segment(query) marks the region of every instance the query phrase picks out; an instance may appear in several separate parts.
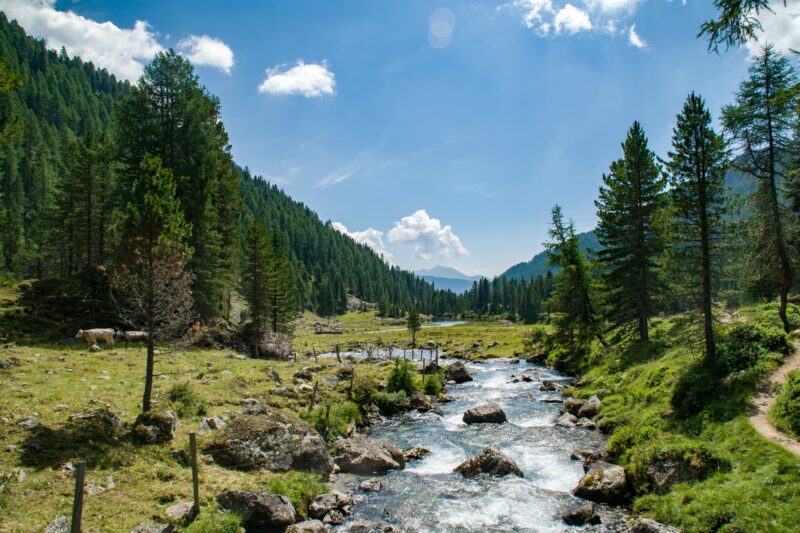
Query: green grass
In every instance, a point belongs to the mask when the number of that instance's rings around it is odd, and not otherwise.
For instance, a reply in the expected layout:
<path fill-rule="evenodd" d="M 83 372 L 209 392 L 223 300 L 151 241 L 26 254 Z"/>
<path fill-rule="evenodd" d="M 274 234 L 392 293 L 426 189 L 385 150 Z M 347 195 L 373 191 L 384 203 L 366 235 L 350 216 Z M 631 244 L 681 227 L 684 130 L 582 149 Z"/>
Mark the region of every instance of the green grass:
<path fill-rule="evenodd" d="M 584 377 L 591 383 L 574 391 L 583 398 L 596 393 L 606 394 L 598 417 L 601 426 L 613 431 L 608 444 L 609 449 L 637 482 L 639 494 L 633 505 L 635 511 L 690 532 L 720 531 L 733 532 L 768 531 L 796 531 L 800 501 L 800 460 L 757 434 L 747 421 L 745 409 L 754 387 L 764 375 L 779 364 L 784 354 L 765 349 L 759 350 L 755 359 L 733 358 L 738 361 L 747 360 L 750 367 L 722 375 L 701 363 L 694 330 L 683 317 L 655 321 L 651 343 L 601 353 L 597 346 L 584 361 Z M 696 465 L 707 477 L 699 481 L 677 485 L 665 494 L 654 494 L 646 481 L 646 468 L 655 457 L 680 459 Z M 759 327 L 772 327 L 774 306 L 742 309 L 737 318 Z M 738 333 L 721 339 L 721 344 L 739 342 L 742 336 Z M 725 331 L 733 331 L 737 326 L 727 326 Z"/>
<path fill-rule="evenodd" d="M 774 404 L 768 415 L 770 420 L 775 426 L 796 439 L 800 439 L 800 370 L 794 370 L 788 374 L 786 382 L 783 384 Z"/>

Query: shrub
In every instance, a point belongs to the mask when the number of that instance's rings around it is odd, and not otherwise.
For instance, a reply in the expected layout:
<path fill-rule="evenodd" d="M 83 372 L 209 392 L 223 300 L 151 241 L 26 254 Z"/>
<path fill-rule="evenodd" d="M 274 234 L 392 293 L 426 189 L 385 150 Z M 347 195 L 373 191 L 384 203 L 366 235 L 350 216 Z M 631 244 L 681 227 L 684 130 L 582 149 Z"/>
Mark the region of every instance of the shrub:
<path fill-rule="evenodd" d="M 202 416 L 206 414 L 207 408 L 203 399 L 199 397 L 189 382 L 185 383 L 179 383 L 172 386 L 167 393 L 167 398 L 171 403 L 175 411 L 180 417 L 195 416 Z"/>
<path fill-rule="evenodd" d="M 310 415 L 303 416 L 320 434 L 325 436 L 332 441 L 338 436 L 345 435 L 347 428 L 351 422 L 360 423 L 362 418 L 358 405 L 350 401 L 346 401 L 337 403 L 331 405 L 329 416 L 329 427 L 326 435 L 326 408 L 322 405 L 316 407 Z"/>
<path fill-rule="evenodd" d="M 268 479 L 266 483 L 266 489 L 274 493 L 283 495 L 289 498 L 300 516 L 304 519 L 308 517 L 308 506 L 317 495 L 328 492 L 328 487 L 324 482 L 321 476 L 307 472 L 295 471 L 290 471 L 284 474 L 276 474 Z"/>
<path fill-rule="evenodd" d="M 788 374 L 786 382 L 782 387 L 770 414 L 779 428 L 796 437 L 800 437 L 800 370 L 794 370 Z"/>
<path fill-rule="evenodd" d="M 786 334 L 780 329 L 775 327 L 758 323 L 741 323 L 728 328 L 721 337 L 718 347 L 718 362 L 722 370 L 729 372 L 736 372 L 746 370 L 755 367 L 770 352 L 784 353 L 788 347 Z"/>
<path fill-rule="evenodd" d="M 441 391 L 443 384 L 442 379 L 440 374 L 436 373 L 437 374 L 432 374 L 425 377 L 423 389 L 425 394 L 432 395 L 437 395 Z"/>
<path fill-rule="evenodd" d="M 397 358 L 394 366 L 390 371 L 387 382 L 387 389 L 390 393 L 403 392 L 409 396 L 416 388 L 414 384 L 414 369 L 412 365 L 408 360 Z"/>
<path fill-rule="evenodd" d="M 696 480 L 704 479 L 716 470 L 727 470 L 730 466 L 729 460 L 720 457 L 705 443 L 686 439 L 675 442 L 665 442 L 661 439 L 655 439 L 637 448 L 631 453 L 629 463 L 626 469 L 634 482 L 638 491 L 652 491 L 651 480 L 647 470 L 656 463 L 670 463 L 681 466 L 688 472 L 690 477 Z"/>
<path fill-rule="evenodd" d="M 353 400 L 360 405 L 365 405 L 371 403 L 373 395 L 377 392 L 377 385 L 375 379 L 370 376 L 365 376 L 361 374 L 357 374 L 353 380 Z"/>
<path fill-rule="evenodd" d="M 718 393 L 722 387 L 718 373 L 702 361 L 698 361 L 691 365 L 680 379 L 674 388 L 671 403 L 679 417 L 688 417 L 700 413 L 710 401 L 710 397 Z"/>
<path fill-rule="evenodd" d="M 384 392 L 383 391 L 373 393 L 372 400 L 378 407 L 383 415 L 391 415 L 408 409 L 410 404 L 408 395 L 404 391 L 390 392 Z"/>

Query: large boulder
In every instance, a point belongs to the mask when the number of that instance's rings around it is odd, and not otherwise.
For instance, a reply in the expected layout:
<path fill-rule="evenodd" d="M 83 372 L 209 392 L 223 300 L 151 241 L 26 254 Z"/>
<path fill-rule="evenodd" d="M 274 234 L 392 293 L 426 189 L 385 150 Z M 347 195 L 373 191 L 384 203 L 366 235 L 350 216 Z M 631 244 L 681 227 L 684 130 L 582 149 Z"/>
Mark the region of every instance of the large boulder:
<path fill-rule="evenodd" d="M 690 461 L 666 458 L 662 460 L 657 460 L 648 465 L 646 472 L 650 490 L 659 493 L 665 493 L 669 491 L 673 485 L 680 483 L 697 481 L 705 478 L 712 467 L 707 464 L 701 463 L 694 463 Z M 712 466 L 716 467 L 716 463 Z"/>
<path fill-rule="evenodd" d="M 430 411 L 433 407 L 429 397 L 425 394 L 417 390 L 413 390 L 410 396 L 409 401 L 409 406 L 413 409 L 415 409 L 422 412 L 426 411 Z"/>
<path fill-rule="evenodd" d="M 592 396 L 582 405 L 576 414 L 580 418 L 584 417 L 589 418 L 593 418 L 597 413 L 599 409 L 601 403 L 600 399 L 596 396 Z"/>
<path fill-rule="evenodd" d="M 600 461 L 596 461 L 590 465 L 586 474 L 579 482 L 574 491 L 575 495 L 582 498 L 597 502 L 613 504 L 626 504 L 632 497 L 632 491 L 623 467 Z"/>
<path fill-rule="evenodd" d="M 147 411 L 139 415 L 134 422 L 132 432 L 132 437 L 135 442 L 139 444 L 152 444 L 168 442 L 172 439 L 179 424 L 176 414 L 172 411 L 154 412 L 156 411 Z"/>
<path fill-rule="evenodd" d="M 229 490 L 217 495 L 217 503 L 223 508 L 235 513 L 241 517 L 248 530 L 257 530 L 275 528 L 279 527 L 284 528 L 295 522 L 297 518 L 297 514 L 290 500 L 286 496 L 265 492 L 258 492 L 238 490 Z"/>
<path fill-rule="evenodd" d="M 260 357 L 266 358 L 286 360 L 292 355 L 292 348 L 289 336 L 283 333 L 267 332 L 262 335 L 258 342 L 258 352 Z"/>
<path fill-rule="evenodd" d="M 571 414 L 577 416 L 581 408 L 586 403 L 585 400 L 574 398 L 568 398 L 564 403 L 561 409 L 562 413 L 566 412 Z"/>
<path fill-rule="evenodd" d="M 463 420 L 466 424 L 487 423 L 503 423 L 507 421 L 506 414 L 497 402 L 491 402 L 479 406 L 468 409 L 463 416 Z"/>
<path fill-rule="evenodd" d="M 484 472 L 492 476 L 501 477 L 509 474 L 513 474 L 519 477 L 525 477 L 520 468 L 510 459 L 492 448 L 486 448 L 457 466 L 453 471 L 460 473 L 465 477 L 473 477 Z"/>
<path fill-rule="evenodd" d="M 462 361 L 456 361 L 447 368 L 445 372 L 445 377 L 446 381 L 453 381 L 456 383 L 462 383 L 474 380 L 471 375 L 470 375 Z"/>
<path fill-rule="evenodd" d="M 405 458 L 403 452 L 393 444 L 387 441 L 370 439 L 363 436 L 355 436 L 345 439 L 338 439 L 334 445 L 334 461 L 342 472 L 367 475 L 372 474 L 381 474 L 391 470 L 397 470 L 405 468 Z"/>
<path fill-rule="evenodd" d="M 280 472 L 291 470 L 301 470 L 319 473 L 326 477 L 333 471 L 333 463 L 324 441 L 312 427 L 301 419 L 265 405 L 262 410 L 263 414 L 240 415 L 219 432 L 206 449 L 220 465 L 244 470 L 263 469 Z"/>
<path fill-rule="evenodd" d="M 341 513 L 346 516 L 350 514 L 353 501 L 349 496 L 340 492 L 334 491 L 329 493 L 321 494 L 315 497 L 313 501 L 309 504 L 308 511 L 310 517 L 319 519 L 323 519 L 333 512 Z"/>

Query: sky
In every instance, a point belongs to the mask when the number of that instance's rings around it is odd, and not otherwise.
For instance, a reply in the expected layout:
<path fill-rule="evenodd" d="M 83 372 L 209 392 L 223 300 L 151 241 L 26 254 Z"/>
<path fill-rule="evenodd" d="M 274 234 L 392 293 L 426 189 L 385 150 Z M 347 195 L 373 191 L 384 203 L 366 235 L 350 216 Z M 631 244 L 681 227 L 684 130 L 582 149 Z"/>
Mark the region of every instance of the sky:
<path fill-rule="evenodd" d="M 542 250 L 552 206 L 558 202 L 580 232 L 592 229 L 596 222 L 594 202 L 603 173 L 621 154 L 620 145 L 634 119 L 642 124 L 656 153 L 663 156 L 668 149 L 675 117 L 689 92 L 703 95 L 716 118 L 747 73 L 748 59 L 760 43 L 716 54 L 708 53 L 706 42 L 696 37 L 700 24 L 715 14 L 710 1 L 682 0 L 411 0 L 229 1 L 0 0 L 0 9 L 33 34 L 135 83 L 147 61 L 160 51 L 172 47 L 193 63 L 201 82 L 219 99 L 235 160 L 315 210 L 323 220 L 383 254 L 387 260 L 409 270 L 447 264 L 470 274 L 494 275 Z M 790 0 L 787 6 L 773 1 L 775 13 L 763 15 L 761 42 L 771 40 L 783 49 L 800 48 L 800 0 Z"/>

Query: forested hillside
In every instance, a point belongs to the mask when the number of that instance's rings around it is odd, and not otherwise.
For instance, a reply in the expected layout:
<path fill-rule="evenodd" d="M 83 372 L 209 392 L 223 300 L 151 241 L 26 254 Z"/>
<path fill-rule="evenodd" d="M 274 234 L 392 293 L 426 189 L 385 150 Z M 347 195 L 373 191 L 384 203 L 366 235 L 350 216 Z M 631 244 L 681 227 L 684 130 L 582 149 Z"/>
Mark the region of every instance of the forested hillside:
<path fill-rule="evenodd" d="M 501 277 L 520 280 L 532 280 L 539 276 L 543 276 L 550 272 L 554 272 L 558 267 L 548 263 L 548 251 L 543 251 L 534 255 L 530 261 L 516 264 L 511 267 L 502 274 Z M 585 233 L 577 234 L 581 249 L 585 252 L 589 250 L 598 250 L 599 243 L 593 230 Z"/>

